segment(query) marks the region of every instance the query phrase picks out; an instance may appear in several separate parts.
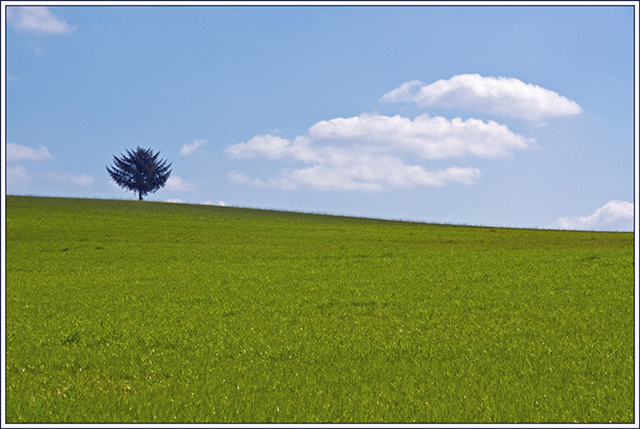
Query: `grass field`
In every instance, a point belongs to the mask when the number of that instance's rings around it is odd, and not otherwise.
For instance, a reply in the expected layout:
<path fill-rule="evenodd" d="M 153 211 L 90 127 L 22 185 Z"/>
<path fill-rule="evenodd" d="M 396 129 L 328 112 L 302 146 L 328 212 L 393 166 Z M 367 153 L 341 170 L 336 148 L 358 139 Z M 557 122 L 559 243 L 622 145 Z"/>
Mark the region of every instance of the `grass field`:
<path fill-rule="evenodd" d="M 634 422 L 634 297 L 633 234 L 449 226 L 221 207 L 148 202 L 6 196 L 6 422 L 452 422 Z"/>

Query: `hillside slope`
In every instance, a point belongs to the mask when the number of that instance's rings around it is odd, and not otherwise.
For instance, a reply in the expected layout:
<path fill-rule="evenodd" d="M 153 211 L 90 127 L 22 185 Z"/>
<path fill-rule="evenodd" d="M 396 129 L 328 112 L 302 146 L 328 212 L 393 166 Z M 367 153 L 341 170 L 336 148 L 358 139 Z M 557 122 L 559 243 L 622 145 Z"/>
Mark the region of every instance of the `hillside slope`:
<path fill-rule="evenodd" d="M 634 302 L 633 234 L 488 228 L 412 223 L 222 207 L 148 202 L 7 196 L 6 314 L 7 422 L 559 422 L 634 422 Z"/>

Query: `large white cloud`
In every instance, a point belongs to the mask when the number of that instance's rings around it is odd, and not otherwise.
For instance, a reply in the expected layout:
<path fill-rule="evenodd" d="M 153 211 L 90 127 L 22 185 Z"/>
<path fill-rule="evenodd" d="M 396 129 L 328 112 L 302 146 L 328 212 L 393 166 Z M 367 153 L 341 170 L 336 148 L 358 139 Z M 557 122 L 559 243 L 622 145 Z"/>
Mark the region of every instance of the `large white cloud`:
<path fill-rule="evenodd" d="M 308 136 L 313 140 L 331 139 L 378 145 L 390 149 L 414 153 L 424 159 L 438 159 L 471 155 L 486 157 L 506 156 L 513 150 L 526 148 L 533 140 L 513 133 L 505 126 L 492 121 L 485 122 L 471 118 L 464 121 L 458 117 L 451 120 L 442 117 L 431 117 L 426 113 L 412 120 L 398 115 L 391 117 L 379 115 L 362 115 L 358 117 L 342 118 L 318 122 L 309 129 Z"/>
<path fill-rule="evenodd" d="M 258 135 L 248 141 L 230 146 L 226 150 L 230 155 L 241 158 L 267 157 L 273 159 L 285 157 L 308 162 L 339 162 L 341 158 L 354 152 L 373 151 L 381 153 L 398 152 L 410 153 L 425 159 L 439 159 L 471 155 L 485 157 L 507 156 L 514 150 L 525 149 L 535 140 L 511 132 L 508 128 L 493 121 L 485 122 L 472 118 L 464 121 L 457 117 L 450 121 L 442 117 L 431 117 L 426 114 L 417 117 L 413 120 L 397 115 L 393 117 L 363 114 L 357 117 L 338 118 L 327 121 L 321 121 L 313 125 L 306 134 L 290 140 L 271 135 Z"/>
<path fill-rule="evenodd" d="M 630 202 L 617 200 L 613 200 L 598 209 L 592 214 L 588 216 L 560 217 L 552 226 L 553 228 L 566 229 L 593 230 L 604 231 L 633 231 L 634 225 L 634 205 Z"/>
<path fill-rule="evenodd" d="M 442 170 L 429 170 L 418 164 L 407 164 L 402 158 L 421 158 L 426 160 L 477 156 L 489 158 L 509 155 L 515 150 L 526 149 L 534 140 L 513 133 L 505 126 L 492 121 L 486 122 L 476 119 L 462 120 L 458 118 L 451 120 L 424 114 L 412 120 L 398 115 L 393 117 L 378 115 L 363 114 L 357 117 L 333 119 L 316 123 L 303 135 L 288 139 L 272 135 L 257 135 L 245 143 L 240 143 L 227 147 L 226 152 L 230 155 L 239 158 L 254 158 L 285 159 L 310 163 L 308 167 L 282 170 L 277 176 L 267 179 L 251 179 L 243 173 L 233 171 L 228 177 L 236 182 L 290 189 L 305 186 L 319 189 L 368 190 L 379 190 L 392 187 L 439 186 L 452 182 L 472 184 L 480 177 L 480 171 L 475 168 L 452 167 Z"/>
<path fill-rule="evenodd" d="M 38 149 L 13 143 L 7 143 L 7 160 L 11 162 L 11 161 L 34 160 L 40 160 L 51 159 L 52 157 L 50 153 L 46 147 L 41 144 Z"/>
<path fill-rule="evenodd" d="M 18 30 L 31 31 L 38 33 L 55 34 L 64 34 L 73 32 L 77 27 L 77 25 L 72 27 L 67 24 L 64 20 L 54 15 L 50 10 L 45 7 L 37 6 L 30 6 L 26 7 L 7 7 L 7 18 Z"/>
<path fill-rule="evenodd" d="M 413 102 L 421 106 L 457 107 L 470 110 L 474 110 L 494 114 L 517 117 L 529 120 L 540 120 L 548 117 L 574 115 L 583 112 L 582 108 L 575 102 L 555 92 L 530 83 L 527 84 L 515 78 L 501 77 L 484 77 L 477 74 L 461 74 L 446 80 L 442 79 L 428 85 L 416 80 L 406 82 L 383 96 L 379 101 L 386 102 Z"/>

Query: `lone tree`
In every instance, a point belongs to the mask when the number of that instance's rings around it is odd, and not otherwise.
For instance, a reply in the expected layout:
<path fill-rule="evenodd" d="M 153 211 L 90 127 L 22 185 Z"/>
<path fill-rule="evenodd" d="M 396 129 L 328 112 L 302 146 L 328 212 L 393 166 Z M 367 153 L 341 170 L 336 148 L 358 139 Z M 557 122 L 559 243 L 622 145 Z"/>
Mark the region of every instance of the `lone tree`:
<path fill-rule="evenodd" d="M 127 156 L 123 155 L 119 158 L 114 155 L 114 161 L 113 166 L 107 166 L 107 170 L 113 180 L 121 187 L 138 193 L 140 201 L 149 193 L 153 193 L 165 185 L 169 177 L 171 172 L 170 168 L 171 164 L 167 165 L 165 160 L 159 159 L 160 152 L 154 154 L 151 149 L 145 149 L 138 147 L 133 153 L 126 148 Z"/>

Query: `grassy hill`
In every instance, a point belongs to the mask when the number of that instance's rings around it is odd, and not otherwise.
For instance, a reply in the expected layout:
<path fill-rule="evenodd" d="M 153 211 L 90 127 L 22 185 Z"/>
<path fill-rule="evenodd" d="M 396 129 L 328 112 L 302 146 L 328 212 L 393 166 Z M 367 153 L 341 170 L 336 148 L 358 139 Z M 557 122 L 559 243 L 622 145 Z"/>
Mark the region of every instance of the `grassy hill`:
<path fill-rule="evenodd" d="M 6 215 L 6 422 L 451 422 L 634 422 L 634 297 L 633 234 L 450 226 L 222 207 L 148 202 L 7 196 Z"/>

